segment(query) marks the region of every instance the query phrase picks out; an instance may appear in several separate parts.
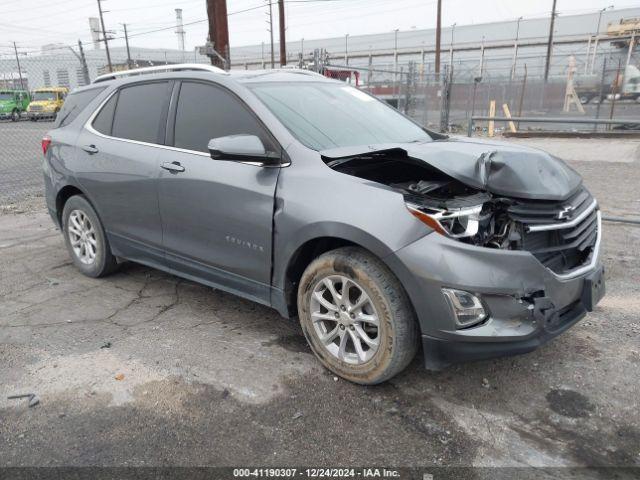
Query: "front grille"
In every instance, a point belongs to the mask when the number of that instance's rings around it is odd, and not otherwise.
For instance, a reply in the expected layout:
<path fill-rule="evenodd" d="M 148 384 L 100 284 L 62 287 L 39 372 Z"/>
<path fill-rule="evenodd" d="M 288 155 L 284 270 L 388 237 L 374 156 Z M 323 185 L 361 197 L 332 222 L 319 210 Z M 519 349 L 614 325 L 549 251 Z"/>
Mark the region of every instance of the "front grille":
<path fill-rule="evenodd" d="M 597 216 L 597 206 L 593 196 L 583 187 L 566 200 L 558 202 L 550 201 L 519 200 L 508 208 L 508 212 L 512 219 L 521 224 L 522 248 L 530 252 L 543 264 L 558 274 L 562 274 L 580 266 L 588 261 L 596 242 L 598 225 Z"/>

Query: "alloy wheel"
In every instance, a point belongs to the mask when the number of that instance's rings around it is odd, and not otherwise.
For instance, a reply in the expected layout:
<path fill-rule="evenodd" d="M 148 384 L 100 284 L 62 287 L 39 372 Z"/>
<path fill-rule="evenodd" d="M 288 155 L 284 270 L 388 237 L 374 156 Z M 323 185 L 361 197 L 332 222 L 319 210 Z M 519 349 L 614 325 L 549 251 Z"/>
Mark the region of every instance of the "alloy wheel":
<path fill-rule="evenodd" d="M 330 275 L 319 280 L 314 287 L 310 300 L 310 312 L 314 330 L 323 347 L 333 356 L 346 363 L 358 365 L 368 362 L 377 352 L 380 341 L 380 320 L 372 301 L 363 288 L 356 282 L 344 276 L 338 275 Z"/>
<path fill-rule="evenodd" d="M 67 228 L 68 234 L 71 246 L 76 257 L 84 264 L 89 265 L 95 262 L 98 246 L 96 233 L 94 227 L 86 213 L 81 210 L 74 210 L 70 213 Z"/>

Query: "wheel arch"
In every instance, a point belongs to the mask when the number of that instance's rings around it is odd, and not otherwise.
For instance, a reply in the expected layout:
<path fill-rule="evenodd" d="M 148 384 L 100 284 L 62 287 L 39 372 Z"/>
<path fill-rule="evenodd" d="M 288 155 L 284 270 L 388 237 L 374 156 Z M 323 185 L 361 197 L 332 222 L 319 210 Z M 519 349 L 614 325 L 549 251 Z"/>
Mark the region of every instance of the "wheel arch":
<path fill-rule="evenodd" d="M 63 187 L 57 192 L 55 201 L 56 215 L 56 219 L 59 227 L 62 228 L 62 215 L 66 202 L 73 196 L 77 195 L 81 195 L 85 197 L 89 203 L 92 203 L 81 189 L 74 185 L 68 184 Z"/>
<path fill-rule="evenodd" d="M 279 268 L 275 264 L 274 273 L 274 287 L 282 292 L 281 298 L 273 299 L 272 303 L 283 316 L 290 318 L 297 317 L 297 290 L 302 274 L 311 262 L 324 253 L 342 247 L 351 246 L 360 248 L 382 261 L 403 286 L 407 290 L 402 281 L 405 276 L 398 272 L 395 263 L 386 261 L 392 256 L 393 250 L 376 238 L 352 226 L 341 226 L 339 234 L 335 228 L 322 229 L 320 234 L 308 236 L 298 243 L 296 247 L 285 250 L 293 252 L 287 258 L 286 265 Z M 409 295 L 409 300 L 413 308 L 413 303 Z"/>

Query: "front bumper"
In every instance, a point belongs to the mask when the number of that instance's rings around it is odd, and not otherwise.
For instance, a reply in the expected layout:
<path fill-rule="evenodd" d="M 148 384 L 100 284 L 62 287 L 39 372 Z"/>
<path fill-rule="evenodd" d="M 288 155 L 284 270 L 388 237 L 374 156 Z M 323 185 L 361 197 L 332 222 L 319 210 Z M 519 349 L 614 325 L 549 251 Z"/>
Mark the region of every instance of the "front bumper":
<path fill-rule="evenodd" d="M 558 275 L 545 267 L 529 252 L 482 248 L 451 240 L 439 234 L 430 234 L 398 251 L 388 259 L 389 264 L 403 284 L 413 304 L 421 327 L 423 346 L 426 368 L 438 370 L 454 363 L 524 353 L 532 351 L 577 323 L 597 303 L 604 293 L 604 275 L 599 256 L 601 229 L 599 224 L 596 246 L 589 262 L 571 275 Z M 480 297 L 489 313 L 489 317 L 479 325 L 457 330 L 453 313 L 441 292 L 442 287 L 453 288 L 470 292 Z"/>
<path fill-rule="evenodd" d="M 42 118 L 51 118 L 55 117 L 56 113 L 52 111 L 49 112 L 45 111 L 38 111 L 34 112 L 27 112 L 26 114 L 27 118 L 31 119 L 33 118 L 37 119 Z"/>

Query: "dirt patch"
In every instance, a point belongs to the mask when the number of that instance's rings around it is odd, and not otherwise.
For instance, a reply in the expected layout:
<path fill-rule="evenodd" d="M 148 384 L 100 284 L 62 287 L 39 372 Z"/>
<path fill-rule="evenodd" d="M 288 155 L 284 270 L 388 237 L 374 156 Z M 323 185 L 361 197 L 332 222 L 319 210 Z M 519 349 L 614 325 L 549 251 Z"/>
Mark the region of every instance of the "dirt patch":
<path fill-rule="evenodd" d="M 296 353 L 304 353 L 313 354 L 303 334 L 293 334 L 291 335 L 286 335 L 280 336 L 273 340 L 261 343 L 262 345 L 267 347 L 272 346 L 278 346 L 283 348 L 288 351 Z"/>
<path fill-rule="evenodd" d="M 553 411 L 561 415 L 572 418 L 584 418 L 589 416 L 595 410 L 594 406 L 590 403 L 588 398 L 577 392 L 570 390 L 555 389 L 548 392 L 546 396 L 549 406 Z"/>

